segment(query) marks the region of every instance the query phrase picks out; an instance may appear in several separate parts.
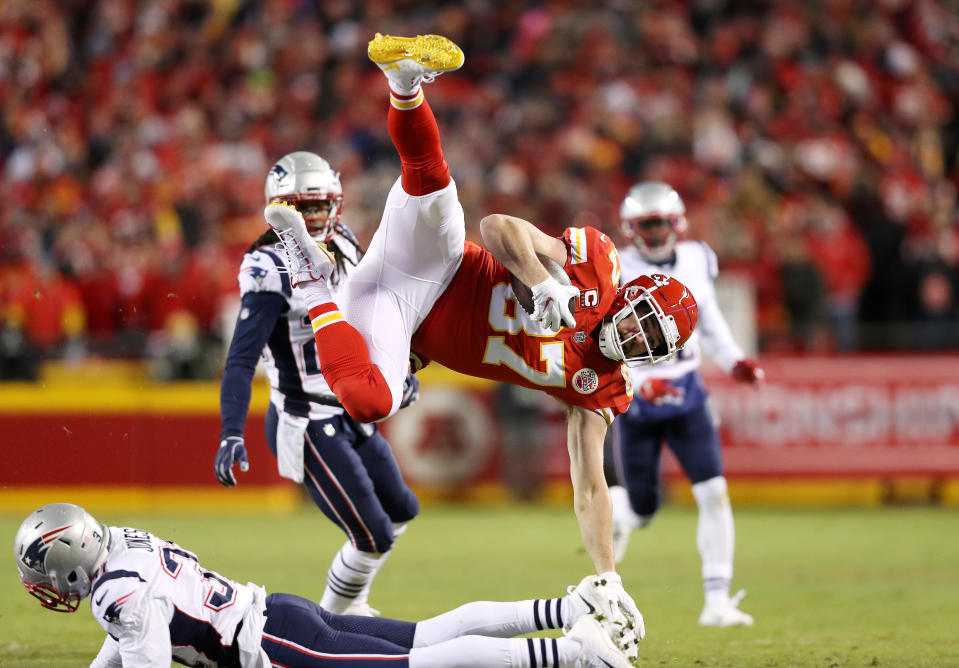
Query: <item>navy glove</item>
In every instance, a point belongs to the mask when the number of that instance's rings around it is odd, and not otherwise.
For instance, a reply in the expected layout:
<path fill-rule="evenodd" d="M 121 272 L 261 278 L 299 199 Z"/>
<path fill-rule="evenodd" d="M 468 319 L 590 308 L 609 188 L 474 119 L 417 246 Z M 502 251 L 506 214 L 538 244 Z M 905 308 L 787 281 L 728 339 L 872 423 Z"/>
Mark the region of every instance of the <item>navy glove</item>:
<path fill-rule="evenodd" d="M 402 399 L 399 408 L 402 409 L 407 407 L 419 399 L 419 379 L 412 373 L 408 373 L 404 382 Z"/>
<path fill-rule="evenodd" d="M 241 471 L 245 472 L 249 470 L 249 465 L 247 453 L 242 436 L 226 436 L 221 438 L 218 450 L 215 457 L 214 468 L 215 474 L 219 482 L 225 486 L 229 487 L 237 484 L 232 468 L 234 464 L 238 463 Z"/>

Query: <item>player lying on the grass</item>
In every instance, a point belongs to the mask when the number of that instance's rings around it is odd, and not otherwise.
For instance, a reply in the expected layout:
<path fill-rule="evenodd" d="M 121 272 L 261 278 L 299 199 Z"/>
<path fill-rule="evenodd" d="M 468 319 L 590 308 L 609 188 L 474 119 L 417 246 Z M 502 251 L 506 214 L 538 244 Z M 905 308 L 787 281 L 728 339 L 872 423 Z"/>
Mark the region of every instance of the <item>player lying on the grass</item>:
<path fill-rule="evenodd" d="M 628 407 L 633 393 L 627 361 L 652 363 L 671 358 L 692 334 L 697 315 L 695 299 L 677 279 L 642 276 L 619 289 L 620 270 L 617 252 L 608 236 L 593 228 L 568 228 L 560 238 L 548 236 L 523 219 L 493 214 L 482 221 L 481 230 L 487 250 L 466 242 L 464 214 L 441 147 L 438 126 L 420 85 L 463 64 L 463 52 L 448 39 L 435 35 L 404 38 L 378 35 L 369 43 L 369 57 L 384 71 L 390 88 L 388 131 L 401 159 L 401 174 L 388 195 L 382 220 L 364 256 L 334 301 L 325 279 L 333 269 L 330 256 L 309 237 L 301 213 L 280 204 L 267 205 L 264 216 L 283 242 L 295 270 L 290 281 L 304 293 L 325 378 L 345 409 L 363 423 L 383 419 L 398 410 L 410 359 L 432 360 L 465 374 L 543 390 L 561 401 L 566 412 L 575 510 L 584 543 L 596 569 L 606 579 L 617 610 L 632 624 L 642 623 L 640 613 L 615 572 L 612 541 L 611 506 L 603 470 L 603 443 L 608 424 Z M 518 306 L 520 285 L 529 287 L 532 316 Z M 558 265 L 557 278 L 551 275 L 541 257 Z"/>
<path fill-rule="evenodd" d="M 263 668 L 270 666 L 371 668 L 385 665 L 415 668 L 504 668 L 629 668 L 626 652 L 635 660 L 637 638 L 630 628 L 616 634 L 615 643 L 598 620 L 599 613 L 610 614 L 605 584 L 596 576 L 589 576 L 562 598 L 501 602 L 474 602 L 422 622 L 332 614 L 309 600 L 291 594 L 269 593 L 254 583 L 241 584 L 200 566 L 195 554 L 143 530 L 103 525 L 78 505 L 53 502 L 34 511 L 22 523 L 15 536 L 14 550 L 21 582 L 47 609 L 75 612 L 81 600 L 90 596 L 92 615 L 108 634 L 91 667 L 131 666 L 168 668 L 172 660 L 189 666 Z M 562 638 L 511 638 L 517 635 L 562 627 L 569 632 Z"/>

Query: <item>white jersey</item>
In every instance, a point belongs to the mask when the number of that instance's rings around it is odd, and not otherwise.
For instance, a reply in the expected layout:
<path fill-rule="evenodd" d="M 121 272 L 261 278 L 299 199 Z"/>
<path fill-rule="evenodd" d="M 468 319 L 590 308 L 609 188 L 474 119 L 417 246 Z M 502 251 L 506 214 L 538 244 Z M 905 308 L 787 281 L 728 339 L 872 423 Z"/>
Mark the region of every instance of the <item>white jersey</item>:
<path fill-rule="evenodd" d="M 639 387 L 648 378 L 677 379 L 698 369 L 701 363 L 700 343 L 710 357 L 721 367 L 728 372 L 736 362 L 746 356 L 734 339 L 727 323 L 718 306 L 713 283 L 718 273 L 718 262 L 715 254 L 705 242 L 685 240 L 676 243 L 673 263 L 656 264 L 643 259 L 637 248 L 631 244 L 619 251 L 623 284 L 643 274 L 659 273 L 676 278 L 690 289 L 698 305 L 698 323 L 686 346 L 671 360 L 653 365 L 630 365 L 634 386 Z"/>
<path fill-rule="evenodd" d="M 321 372 L 313 331 L 303 293 L 292 288 L 289 278 L 289 269 L 286 256 L 280 244 L 264 246 L 246 254 L 243 259 L 238 276 L 241 298 L 249 292 L 270 292 L 282 295 L 287 302 L 289 308 L 281 317 L 287 321 L 283 333 L 274 332 L 263 352 L 264 365 L 271 387 L 271 400 L 281 413 L 284 406 L 284 395 L 298 397 L 304 394 L 335 396 Z M 329 243 L 335 243 L 347 258 L 345 268 L 348 272 L 358 261 L 356 247 L 338 235 Z M 310 419 L 324 419 L 343 413 L 341 408 L 310 402 L 309 415 Z M 331 286 L 334 296 L 345 281 L 345 276 L 341 276 L 337 284 Z M 240 319 L 245 316 L 241 310 Z"/>
<path fill-rule="evenodd" d="M 108 666 L 169 667 L 172 659 L 189 666 L 251 666 L 270 665 L 260 645 L 264 623 L 265 590 L 251 583 L 243 585 L 200 566 L 195 555 L 148 532 L 132 528 L 110 527 L 110 552 L 103 571 L 93 582 L 90 597 L 92 615 L 109 635 L 91 668 L 104 668 Z"/>

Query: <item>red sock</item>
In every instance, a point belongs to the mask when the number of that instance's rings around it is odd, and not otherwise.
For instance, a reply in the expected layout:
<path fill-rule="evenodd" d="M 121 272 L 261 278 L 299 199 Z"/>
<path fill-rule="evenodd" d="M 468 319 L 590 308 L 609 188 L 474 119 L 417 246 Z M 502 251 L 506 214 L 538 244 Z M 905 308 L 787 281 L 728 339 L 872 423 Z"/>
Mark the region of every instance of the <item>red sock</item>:
<path fill-rule="evenodd" d="M 443 155 L 437 123 L 428 102 L 424 99 L 414 108 L 400 110 L 396 105 L 403 97 L 394 92 L 390 95 L 394 99 L 389 110 L 388 123 L 389 133 L 401 159 L 403 190 L 410 195 L 419 196 L 438 191 L 447 186 L 451 180 L 448 166 Z M 419 91 L 410 98 L 423 94 Z"/>
<path fill-rule="evenodd" d="M 371 363 L 366 344 L 359 332 L 346 321 L 338 310 L 335 303 L 329 302 L 309 309 L 322 372 L 334 393 L 349 415 L 361 422 L 368 423 L 382 419 L 389 415 L 392 407 L 392 394 L 379 368 Z"/>

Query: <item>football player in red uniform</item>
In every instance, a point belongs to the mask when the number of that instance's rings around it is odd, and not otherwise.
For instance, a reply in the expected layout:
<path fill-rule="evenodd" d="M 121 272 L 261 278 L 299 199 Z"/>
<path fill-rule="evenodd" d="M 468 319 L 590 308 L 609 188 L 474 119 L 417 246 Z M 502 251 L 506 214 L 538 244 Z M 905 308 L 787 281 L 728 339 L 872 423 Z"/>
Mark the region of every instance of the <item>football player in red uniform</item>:
<path fill-rule="evenodd" d="M 585 547 L 623 614 L 641 632 L 642 618 L 614 570 L 610 499 L 603 473 L 603 442 L 608 424 L 629 406 L 633 390 L 626 362 L 669 360 L 691 335 L 697 319 L 697 302 L 681 282 L 661 275 L 642 276 L 620 288 L 620 265 L 614 243 L 594 228 L 568 228 L 560 238 L 547 235 L 525 220 L 496 213 L 481 220 L 485 249 L 465 241 L 465 221 L 441 146 L 436 122 L 420 85 L 463 65 L 463 53 L 454 43 L 437 34 L 406 38 L 378 35 L 369 43 L 368 56 L 385 72 L 390 88 L 389 133 L 400 155 L 402 170 L 387 199 L 383 217 L 368 250 L 334 302 L 324 277 L 332 270 L 328 253 L 311 240 L 297 210 L 277 203 L 267 205 L 264 215 L 285 245 L 291 260 L 291 282 L 304 291 L 325 377 L 345 409 L 358 421 L 370 422 L 387 418 L 398 409 L 410 360 L 432 360 L 466 374 L 541 389 L 559 399 L 566 411 L 575 509 Z M 528 312 L 518 304 L 522 286 L 528 286 Z M 554 276 L 546 267 L 559 265 Z"/>

